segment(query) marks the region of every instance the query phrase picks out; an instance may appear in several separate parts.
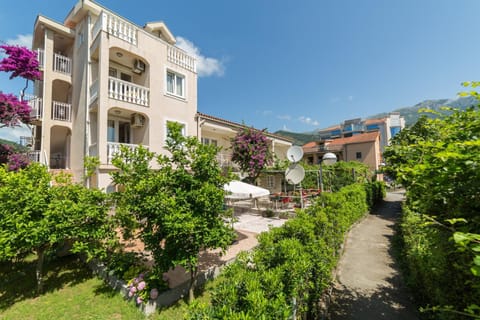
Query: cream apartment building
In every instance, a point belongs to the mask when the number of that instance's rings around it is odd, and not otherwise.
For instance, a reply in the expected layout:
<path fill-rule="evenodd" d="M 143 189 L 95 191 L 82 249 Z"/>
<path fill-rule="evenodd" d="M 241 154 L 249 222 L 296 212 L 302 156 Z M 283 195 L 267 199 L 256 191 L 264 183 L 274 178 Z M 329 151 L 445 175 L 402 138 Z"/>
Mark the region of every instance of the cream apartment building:
<path fill-rule="evenodd" d="M 166 124 L 172 120 L 182 124 L 186 135 L 197 136 L 195 117 L 197 110 L 197 77 L 195 59 L 175 46 L 175 38 L 163 22 L 148 23 L 143 27 L 139 27 L 102 6 L 90 0 L 79 0 L 61 23 L 43 16 L 38 16 L 34 28 L 32 48 L 38 52 L 44 80 L 36 82 L 33 96 L 30 100 L 35 120 L 33 133 L 32 154 L 33 159 L 46 164 L 52 169 L 69 169 L 77 181 L 81 181 L 83 174 L 83 160 L 86 155 L 99 157 L 100 166 L 93 183 L 95 187 L 106 188 L 110 185 L 109 172 L 114 169 L 111 160 L 122 144 L 133 148 L 142 145 L 157 153 L 162 153 L 166 134 Z"/>
<path fill-rule="evenodd" d="M 85 156 L 99 157 L 100 165 L 94 177 L 88 181 L 90 186 L 110 190 L 111 186 L 110 172 L 116 168 L 112 165 L 113 155 L 124 145 L 132 149 L 142 145 L 157 153 L 163 153 L 167 131 L 167 122 L 174 121 L 183 124 L 184 135 L 195 136 L 205 143 L 213 143 L 223 147 L 218 156 L 221 165 L 231 165 L 230 140 L 242 126 L 232 122 L 197 112 L 197 78 L 195 58 L 175 46 L 175 38 L 163 22 L 152 22 L 140 27 L 106 8 L 91 0 L 79 0 L 61 23 L 40 15 L 35 21 L 32 48 L 37 51 L 44 79 L 35 83 L 33 95 L 29 99 L 34 121 L 32 138 L 25 138 L 32 149 L 30 156 L 33 160 L 43 163 L 51 169 L 61 169 L 71 171 L 76 181 L 83 181 L 84 173 L 83 161 Z M 268 134 L 273 152 L 280 158 L 284 158 L 291 141 L 276 135 Z"/>

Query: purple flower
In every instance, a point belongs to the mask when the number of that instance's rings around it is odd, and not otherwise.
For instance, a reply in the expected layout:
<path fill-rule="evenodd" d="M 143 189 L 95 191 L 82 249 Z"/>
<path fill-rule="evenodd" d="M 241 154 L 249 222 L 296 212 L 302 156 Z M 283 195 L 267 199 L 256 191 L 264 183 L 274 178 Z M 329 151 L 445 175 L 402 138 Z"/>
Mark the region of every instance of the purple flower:
<path fill-rule="evenodd" d="M 138 291 L 143 291 L 141 290 L 145 289 L 146 285 L 145 281 L 141 281 L 138 285 L 137 287 Z"/>
<path fill-rule="evenodd" d="M 144 300 L 140 297 L 137 297 L 136 302 L 137 304 L 141 304 L 143 301 Z"/>
<path fill-rule="evenodd" d="M 150 299 L 154 300 L 157 299 L 157 298 L 159 294 L 158 290 L 155 288 L 153 288 L 150 292 Z"/>
<path fill-rule="evenodd" d="M 30 116 L 31 108 L 26 101 L 21 101 L 15 96 L 11 94 L 5 94 L 0 91 L 0 123 L 7 126 L 14 126 L 18 125 L 22 122 L 27 124 L 30 120 Z"/>
<path fill-rule="evenodd" d="M 39 63 L 36 52 L 28 49 L 29 48 L 13 45 L 1 45 L 0 48 L 4 50 L 7 57 L 3 58 L 0 62 L 0 71 L 11 72 L 10 79 L 17 77 L 21 77 L 28 80 L 40 80 L 42 77 L 41 73 L 39 70 Z"/>
<path fill-rule="evenodd" d="M 130 287 L 130 293 L 135 294 L 133 293 L 137 292 L 137 288 L 135 286 L 131 286 L 133 287 Z"/>

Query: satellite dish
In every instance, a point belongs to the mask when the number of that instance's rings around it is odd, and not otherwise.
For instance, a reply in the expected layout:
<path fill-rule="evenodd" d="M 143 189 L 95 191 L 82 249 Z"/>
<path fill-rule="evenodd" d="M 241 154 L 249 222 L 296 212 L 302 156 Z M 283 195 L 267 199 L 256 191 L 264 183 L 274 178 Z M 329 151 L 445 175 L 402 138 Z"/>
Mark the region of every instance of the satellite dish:
<path fill-rule="evenodd" d="M 299 164 L 295 164 L 291 166 L 285 171 L 285 177 L 286 181 L 290 184 L 298 184 L 303 180 L 305 176 L 305 172 L 304 168 L 300 165 Z"/>
<path fill-rule="evenodd" d="M 287 154 L 287 159 L 291 162 L 295 163 L 300 161 L 302 159 L 303 155 L 303 151 L 302 147 L 298 146 L 292 146 L 288 149 Z"/>

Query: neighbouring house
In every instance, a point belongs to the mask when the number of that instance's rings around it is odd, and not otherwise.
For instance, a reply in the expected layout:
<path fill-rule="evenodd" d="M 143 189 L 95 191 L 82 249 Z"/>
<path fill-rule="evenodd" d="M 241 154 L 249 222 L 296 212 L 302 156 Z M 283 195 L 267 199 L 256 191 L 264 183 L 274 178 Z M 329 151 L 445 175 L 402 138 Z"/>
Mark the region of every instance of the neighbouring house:
<path fill-rule="evenodd" d="M 359 134 L 375 131 L 380 131 L 380 148 L 382 153 L 384 152 L 385 148 L 389 143 L 391 139 L 405 127 L 405 119 L 397 112 L 393 112 L 384 117 L 372 119 L 365 119 L 363 120 L 359 118 L 355 119 L 345 120 L 342 124 L 323 129 L 318 132 L 319 135 L 322 140 L 350 137 Z"/>
<path fill-rule="evenodd" d="M 231 139 L 235 137 L 238 132 L 243 129 L 248 128 L 248 126 L 202 113 L 197 112 L 196 118 L 196 122 L 198 126 L 198 138 L 205 144 L 212 144 L 221 147 L 222 149 L 219 153 L 217 158 L 221 166 L 226 167 L 228 166 L 236 169 L 231 160 L 232 156 L 231 145 Z M 275 134 L 264 132 L 270 143 L 270 152 L 279 160 L 285 160 L 287 151 L 292 145 L 292 139 Z"/>
<path fill-rule="evenodd" d="M 304 157 L 305 161 L 310 164 L 319 164 L 324 154 L 328 152 L 334 153 L 339 161 L 357 161 L 365 164 L 373 171 L 377 171 L 382 162 L 381 143 L 381 135 L 378 130 L 372 132 L 360 133 L 347 137 L 310 142 L 304 145 L 303 144 Z"/>
<path fill-rule="evenodd" d="M 195 117 L 197 110 L 197 76 L 195 59 L 177 47 L 175 38 L 163 22 L 150 22 L 141 28 L 93 1 L 79 0 L 61 23 L 40 15 L 35 20 L 32 48 L 37 51 L 43 73 L 43 80 L 35 82 L 33 96 L 29 97 L 34 121 L 31 158 L 46 165 L 51 169 L 68 169 L 77 181 L 81 181 L 83 174 L 83 160 L 85 156 L 97 156 L 100 161 L 100 167 L 91 183 L 93 187 L 107 188 L 111 182 L 109 172 L 113 170 L 112 159 L 122 144 L 132 149 L 142 145 L 157 153 L 163 153 L 167 131 L 167 122 L 174 121 L 182 124 L 186 135 L 197 136 Z"/>

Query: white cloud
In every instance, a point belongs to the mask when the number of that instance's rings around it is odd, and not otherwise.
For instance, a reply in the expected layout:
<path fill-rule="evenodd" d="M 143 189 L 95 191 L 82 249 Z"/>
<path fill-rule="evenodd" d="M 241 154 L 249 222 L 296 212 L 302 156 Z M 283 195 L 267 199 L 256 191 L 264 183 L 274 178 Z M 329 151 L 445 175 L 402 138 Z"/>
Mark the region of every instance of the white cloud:
<path fill-rule="evenodd" d="M 284 124 L 282 128 L 283 131 L 292 131 Z"/>
<path fill-rule="evenodd" d="M 15 39 L 8 39 L 6 40 L 7 44 L 11 45 L 15 45 L 24 46 L 28 48 L 30 48 L 32 45 L 32 34 L 26 34 L 24 35 L 20 34 L 19 33 Z"/>
<path fill-rule="evenodd" d="M 180 37 L 176 37 L 177 42 L 176 43 L 177 46 L 196 58 L 197 73 L 199 77 L 206 77 L 215 75 L 218 76 L 223 76 L 225 71 L 225 67 L 222 61 L 215 58 L 210 57 L 206 57 L 202 55 L 199 48 L 193 43 L 187 39 Z"/>
<path fill-rule="evenodd" d="M 347 99 L 349 100 L 347 101 L 353 101 L 354 97 L 351 95 L 350 96 L 349 95 Z"/>
<path fill-rule="evenodd" d="M 311 119 L 310 117 L 301 116 L 297 119 L 301 122 L 309 125 L 316 126 L 320 125 L 318 124 L 320 123 L 316 120 Z"/>

